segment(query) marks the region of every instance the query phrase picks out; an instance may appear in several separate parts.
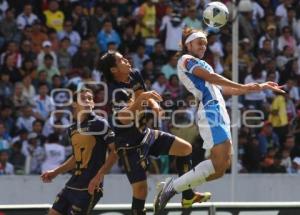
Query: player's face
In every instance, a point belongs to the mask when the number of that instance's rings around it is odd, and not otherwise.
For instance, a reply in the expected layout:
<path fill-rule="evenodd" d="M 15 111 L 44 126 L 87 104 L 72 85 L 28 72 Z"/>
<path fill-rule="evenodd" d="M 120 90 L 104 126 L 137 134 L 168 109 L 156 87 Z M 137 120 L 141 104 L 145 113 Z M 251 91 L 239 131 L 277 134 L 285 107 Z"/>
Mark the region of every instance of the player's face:
<path fill-rule="evenodd" d="M 87 91 L 88 92 L 83 92 L 79 94 L 79 98 L 76 99 L 78 100 L 75 107 L 76 108 L 77 112 L 84 111 L 92 111 L 92 110 L 94 107 L 94 102 L 92 93 Z"/>
<path fill-rule="evenodd" d="M 115 76 L 116 75 L 121 74 L 125 74 L 129 75 L 132 69 L 132 68 L 128 60 L 125 58 L 119 53 L 117 53 L 116 56 L 116 69 L 117 70 L 113 71 Z"/>
<path fill-rule="evenodd" d="M 188 44 L 188 48 L 189 52 L 193 53 L 191 54 L 195 56 L 196 56 L 201 59 L 203 57 L 206 50 L 207 44 L 207 40 L 203 38 L 198 38 L 192 41 Z"/>

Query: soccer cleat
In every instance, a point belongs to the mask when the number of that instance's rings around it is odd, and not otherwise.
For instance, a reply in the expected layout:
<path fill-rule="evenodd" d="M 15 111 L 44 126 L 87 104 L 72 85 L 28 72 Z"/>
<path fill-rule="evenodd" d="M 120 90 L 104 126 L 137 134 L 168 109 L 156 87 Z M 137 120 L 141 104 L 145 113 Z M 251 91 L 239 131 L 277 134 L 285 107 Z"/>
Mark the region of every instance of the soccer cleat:
<path fill-rule="evenodd" d="M 211 194 L 212 193 L 208 192 L 203 193 L 195 192 L 195 194 L 193 198 L 189 200 L 187 199 L 182 199 L 182 202 L 181 203 L 183 208 L 191 208 L 194 203 L 200 203 L 205 202 L 209 200 L 210 200 L 211 196 Z"/>
<path fill-rule="evenodd" d="M 167 204 L 170 199 L 176 194 L 176 191 L 174 190 L 173 183 L 174 179 L 172 178 L 167 178 L 165 182 L 162 182 L 158 185 L 157 194 L 155 198 L 154 205 L 154 215 L 159 215 L 163 210 Z"/>

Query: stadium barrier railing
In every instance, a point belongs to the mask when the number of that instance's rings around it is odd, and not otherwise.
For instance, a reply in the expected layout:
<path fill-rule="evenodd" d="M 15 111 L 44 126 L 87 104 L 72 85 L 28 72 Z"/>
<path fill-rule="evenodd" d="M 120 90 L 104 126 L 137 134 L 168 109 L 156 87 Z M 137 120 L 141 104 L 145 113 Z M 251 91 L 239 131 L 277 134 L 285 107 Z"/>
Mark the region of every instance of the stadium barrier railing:
<path fill-rule="evenodd" d="M 164 215 L 216 215 L 220 214 L 233 215 L 300 215 L 300 202 L 208 202 L 210 203 L 196 204 L 192 209 L 184 210 L 182 209 L 180 204 L 176 203 L 171 203 L 167 205 Z M 0 205 L 0 214 L 3 215 L 45 215 L 51 206 L 50 204 L 33 204 L 31 205 Z M 99 204 L 95 206 L 92 215 L 130 215 L 131 204 Z M 146 204 L 147 211 L 147 215 L 153 215 L 152 204 Z"/>

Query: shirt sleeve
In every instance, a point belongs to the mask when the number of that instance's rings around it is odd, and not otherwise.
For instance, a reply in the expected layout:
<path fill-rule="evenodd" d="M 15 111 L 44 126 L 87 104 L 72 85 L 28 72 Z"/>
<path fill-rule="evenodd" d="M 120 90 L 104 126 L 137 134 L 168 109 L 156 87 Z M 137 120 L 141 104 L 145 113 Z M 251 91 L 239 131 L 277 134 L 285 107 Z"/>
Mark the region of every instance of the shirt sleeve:
<path fill-rule="evenodd" d="M 98 143 L 103 144 L 109 144 L 114 142 L 115 133 L 112 130 L 108 123 L 105 119 L 98 119 L 96 120 L 95 120 L 91 128 L 92 131 L 97 133 L 99 133 L 95 135 L 97 139 L 97 145 Z"/>
<path fill-rule="evenodd" d="M 187 57 L 183 59 L 183 66 L 185 70 L 192 74 L 194 69 L 196 68 L 196 67 L 201 69 L 205 71 L 209 71 L 209 69 L 208 64 L 204 61 L 199 61 L 191 56 L 192 57 Z"/>

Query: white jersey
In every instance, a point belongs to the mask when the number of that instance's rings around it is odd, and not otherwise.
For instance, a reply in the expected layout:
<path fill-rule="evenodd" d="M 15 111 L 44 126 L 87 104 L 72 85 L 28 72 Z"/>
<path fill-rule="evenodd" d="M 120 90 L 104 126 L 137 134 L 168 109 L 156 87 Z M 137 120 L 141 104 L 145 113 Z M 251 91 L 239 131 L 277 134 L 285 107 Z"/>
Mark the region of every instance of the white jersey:
<path fill-rule="evenodd" d="M 186 54 L 184 55 L 179 58 L 177 66 L 178 75 L 179 79 L 187 89 L 189 91 L 198 99 L 203 103 L 203 105 L 207 104 L 208 102 L 212 100 L 216 100 L 218 101 L 220 105 L 224 105 L 225 107 L 225 102 L 221 93 L 220 88 L 219 86 L 210 83 L 194 75 L 192 72 L 195 67 L 198 67 L 207 71 L 207 72 L 214 73 L 214 71 L 212 67 L 206 62 L 195 57 L 191 55 Z"/>
<path fill-rule="evenodd" d="M 200 101 L 199 108 L 197 113 L 198 117 L 198 123 L 199 132 L 201 136 L 204 141 L 203 146 L 204 149 L 211 149 L 215 145 L 223 143 L 228 140 L 231 140 L 230 127 L 230 119 L 226 109 L 225 102 L 221 93 L 219 86 L 210 83 L 193 74 L 194 68 L 198 67 L 204 70 L 203 72 L 215 73 L 213 69 L 207 62 L 186 54 L 181 57 L 178 62 L 177 67 L 178 75 L 179 79 L 187 89 L 189 91 Z"/>

